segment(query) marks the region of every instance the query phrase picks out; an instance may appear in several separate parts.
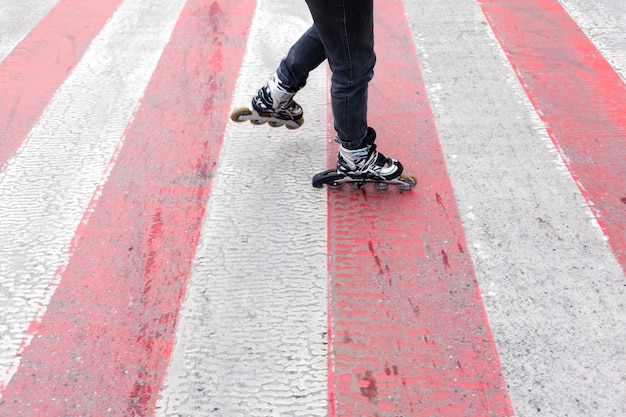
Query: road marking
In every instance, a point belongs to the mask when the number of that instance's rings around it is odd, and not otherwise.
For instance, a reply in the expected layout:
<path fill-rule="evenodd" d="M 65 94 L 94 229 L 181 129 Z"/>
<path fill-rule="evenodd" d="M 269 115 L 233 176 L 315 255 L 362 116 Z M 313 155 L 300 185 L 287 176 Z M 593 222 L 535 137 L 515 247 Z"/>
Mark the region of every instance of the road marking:
<path fill-rule="evenodd" d="M 159 416 L 198 415 L 248 416 L 326 416 L 327 330 L 326 303 L 326 195 L 311 186 L 311 175 L 325 168 L 326 94 L 326 75 L 323 67 L 311 73 L 305 89 L 298 94 L 297 100 L 304 108 L 305 124 L 293 131 L 241 123 L 229 125 L 213 186 L 188 292 L 181 314 L 176 343 L 159 407 Z M 258 2 L 233 104 L 234 108 L 246 105 L 275 69 L 292 44 L 312 23 L 305 3 L 263 0 Z"/>
<path fill-rule="evenodd" d="M 2 80 L 2 94 L 0 94 L 0 158 L 0 168 L 4 167 L 19 148 L 50 102 L 57 89 L 66 79 L 81 59 L 94 38 L 123 0 L 93 1 L 62 0 L 52 9 L 0 64 L 0 80 Z"/>
<path fill-rule="evenodd" d="M 57 0 L 5 0 L 2 5 L 3 9 L 0 15 L 0 62 L 25 38 L 57 2 Z"/>
<path fill-rule="evenodd" d="M 626 84 L 562 7 L 556 0 L 529 0 L 522 4 L 513 0 L 482 0 L 482 8 L 536 110 L 545 124 L 549 134 L 597 219 L 624 271 L 626 266 L 626 206 Z"/>
<path fill-rule="evenodd" d="M 57 322 L 41 323 L 57 287 L 66 275 L 69 257 L 78 255 L 76 247 L 86 236 L 72 236 L 78 227 L 83 230 L 91 219 L 94 202 L 98 195 L 121 146 L 125 130 L 141 97 L 172 30 L 183 1 L 165 2 L 147 7 L 144 1 L 130 0 L 122 4 L 94 41 L 71 75 L 61 87 L 16 156 L 0 175 L 0 216 L 3 226 L 0 230 L 2 285 L 0 295 L 2 331 L 0 388 L 4 389 L 17 370 L 22 357 L 35 357 L 35 363 L 27 362 L 26 367 L 34 366 L 41 374 L 58 371 L 55 362 L 43 351 L 27 349 L 31 342 L 43 343 L 42 333 L 51 326 L 61 333 L 68 328 L 75 318 L 84 319 L 87 311 L 79 310 L 74 317 L 66 317 Z M 42 395 L 37 398 L 35 386 L 28 381 L 29 388 L 24 390 L 19 383 L 10 384 L 5 396 L 17 395 L 27 405 L 28 395 L 35 395 L 33 402 L 55 401 L 54 396 Z M 79 298 L 89 288 L 87 271 L 79 271 L 78 292 L 52 305 L 62 309 L 76 301 L 89 303 L 97 300 Z M 80 390 L 75 387 L 56 386 L 43 378 L 36 388 Z M 72 348 L 61 343 L 52 352 L 70 354 Z M 88 263 L 102 255 L 96 251 L 88 254 Z M 42 357 L 49 367 L 37 365 Z M 83 360 L 74 356 L 67 364 Z"/>
<path fill-rule="evenodd" d="M 377 5 L 376 37 L 378 56 L 376 74 L 370 92 L 370 124 L 379 132 L 378 147 L 386 155 L 399 158 L 408 172 L 417 176 L 419 185 L 412 191 L 401 195 L 397 189 L 330 192 L 329 222 L 331 290 L 333 380 L 331 395 L 335 415 L 490 415 L 509 416 L 513 414 L 478 288 L 453 193 L 427 99 L 419 65 L 401 1 L 385 1 Z"/>
<path fill-rule="evenodd" d="M 409 3 L 406 7 L 423 68 L 438 130 L 478 278 L 515 412 L 521 416 L 546 415 L 595 415 L 618 416 L 624 414 L 624 363 L 623 341 L 626 337 L 626 319 L 622 313 L 625 291 L 624 276 L 595 219 L 567 169 L 493 33 L 478 3 L 474 0 L 441 0 L 437 2 Z"/>
<path fill-rule="evenodd" d="M 607 60 L 624 81 L 626 79 L 626 35 L 626 7 L 618 0 L 560 0 L 563 6 Z"/>
<path fill-rule="evenodd" d="M 255 1 L 189 1 L 167 48 L 163 51 L 184 2 L 145 5 L 129 0 L 124 3 L 56 93 L 34 117 L 20 149 L 0 174 L 0 350 L 1 415 L 112 415 L 299 415 L 476 414 L 513 415 L 508 394 L 518 414 L 624 415 L 625 369 L 624 273 L 565 164 L 568 150 L 557 148 L 545 131 L 550 121 L 529 102 L 523 72 L 514 73 L 475 0 L 405 3 L 420 56 L 417 62 L 400 1 L 381 1 L 377 35 L 379 62 L 371 92 L 371 123 L 379 132 L 380 150 L 403 161 L 421 183 L 410 193 L 344 190 L 328 193 L 310 188 L 310 176 L 324 167 L 326 122 L 323 102 L 326 74 L 316 70 L 298 100 L 305 108 L 307 124 L 295 132 L 230 124 L 221 143 L 236 80 L 235 105 L 244 104 L 270 73 L 298 33 L 311 24 L 307 10 L 279 0 L 259 0 L 251 36 L 246 37 Z M 608 50 L 598 34 L 596 46 L 615 67 Z M 475 278 L 479 281 L 490 320 L 488 326 Z M 508 391 L 499 370 L 498 355 L 502 359 Z M 249 53 L 241 66 L 246 39 Z M 188 283 L 189 292 L 176 321 Z M 335 165 L 334 147 L 328 160 Z"/>

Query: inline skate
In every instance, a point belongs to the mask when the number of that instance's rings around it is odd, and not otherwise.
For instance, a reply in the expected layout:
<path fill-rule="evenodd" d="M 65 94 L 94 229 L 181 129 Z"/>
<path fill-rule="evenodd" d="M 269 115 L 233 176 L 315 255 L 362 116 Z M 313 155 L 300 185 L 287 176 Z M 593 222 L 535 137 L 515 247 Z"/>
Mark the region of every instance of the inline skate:
<path fill-rule="evenodd" d="M 417 184 L 416 177 L 409 175 L 403 175 L 403 167 L 401 163 L 394 159 L 385 156 L 376 150 L 376 144 L 374 144 L 376 133 L 373 128 L 369 128 L 365 140 L 365 147 L 355 150 L 349 150 L 340 145 L 339 148 L 337 168 L 326 170 L 317 174 L 313 177 L 312 184 L 315 188 L 320 188 L 325 184 L 332 188 L 337 188 L 349 183 L 353 188 L 362 188 L 372 183 L 376 189 L 386 189 L 393 185 L 397 186 L 402 190 L 409 190 Z"/>
<path fill-rule="evenodd" d="M 230 117 L 233 122 L 243 122 L 247 120 L 256 125 L 267 123 L 272 127 L 279 127 L 284 125 L 288 129 L 298 129 L 304 122 L 303 111 L 300 105 L 293 100 L 293 98 L 297 91 L 291 89 L 280 81 L 276 73 L 274 73 L 269 78 L 266 84 L 258 90 L 257 94 L 252 100 L 251 105 L 251 109 L 245 107 L 236 109 L 232 112 Z"/>

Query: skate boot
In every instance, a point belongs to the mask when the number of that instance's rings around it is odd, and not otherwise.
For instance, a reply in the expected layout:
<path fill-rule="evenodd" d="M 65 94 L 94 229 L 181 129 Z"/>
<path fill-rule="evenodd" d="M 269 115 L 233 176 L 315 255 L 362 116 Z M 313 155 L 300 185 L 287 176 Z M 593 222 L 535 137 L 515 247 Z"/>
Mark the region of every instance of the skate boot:
<path fill-rule="evenodd" d="M 385 156 L 376 150 L 375 140 L 376 134 L 372 128 L 368 128 L 368 132 L 365 142 L 365 147 L 355 150 L 349 150 L 340 145 L 337 168 L 321 172 L 313 177 L 313 186 L 320 189 L 324 183 L 335 189 L 348 183 L 355 188 L 363 188 L 369 183 L 373 183 L 376 189 L 386 189 L 393 185 L 399 186 L 403 190 L 408 190 L 414 187 L 418 181 L 413 176 L 403 175 L 403 167 L 401 163 L 394 159 Z"/>
<path fill-rule="evenodd" d="M 292 90 L 287 86 L 281 82 L 276 73 L 273 73 L 269 78 L 266 84 L 259 90 L 257 94 L 252 100 L 251 109 L 245 108 L 238 108 L 231 113 L 231 120 L 238 122 L 249 120 L 252 124 L 259 125 L 267 122 L 270 126 L 275 127 L 285 126 L 289 129 L 298 129 L 304 122 L 303 115 L 303 111 L 300 105 L 295 102 L 293 98 L 297 91 Z"/>

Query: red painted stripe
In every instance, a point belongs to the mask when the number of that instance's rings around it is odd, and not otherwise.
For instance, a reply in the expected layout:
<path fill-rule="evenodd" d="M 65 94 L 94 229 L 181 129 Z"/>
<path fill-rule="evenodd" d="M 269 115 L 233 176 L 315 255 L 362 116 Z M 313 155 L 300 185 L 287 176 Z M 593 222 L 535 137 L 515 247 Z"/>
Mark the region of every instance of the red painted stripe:
<path fill-rule="evenodd" d="M 85 1 L 73 0 L 60 0 L 0 65 L 0 78 L 2 85 L 2 94 L 0 94 L 0 167 L 3 167 L 21 145 L 59 87 L 82 57 L 92 41 L 123 0 L 89 0 Z"/>
<path fill-rule="evenodd" d="M 408 173 L 415 174 L 420 182 L 416 189 L 402 194 L 395 189 L 385 191 L 344 189 L 329 192 L 330 275 L 332 338 L 332 385 L 333 415 L 352 416 L 396 415 L 409 416 L 509 416 L 513 413 L 485 312 L 445 164 L 423 82 L 417 56 L 401 0 L 377 0 L 376 5 L 376 35 L 378 59 L 375 78 L 370 91 L 370 123 L 379 133 L 378 144 L 381 152 L 401 159 Z"/>
<path fill-rule="evenodd" d="M 327 274 L 328 278 L 327 289 L 327 312 L 328 328 L 327 337 L 329 349 L 327 360 L 328 364 L 327 379 L 328 416 L 333 417 L 337 416 L 335 392 L 335 364 L 333 356 L 334 325 L 333 320 L 334 314 L 332 304 L 333 297 L 332 286 L 332 262 L 328 262 L 327 266 L 328 270 Z M 327 113 L 327 135 L 328 143 L 334 144 L 336 136 L 333 127 L 332 106 L 330 92 L 332 84 L 330 68 L 327 65 L 327 76 L 326 80 L 327 84 L 327 101 L 326 105 Z M 331 234 L 333 217 L 330 202 L 333 200 L 329 199 L 329 203 L 327 206 L 327 229 L 329 236 L 327 243 L 327 253 L 331 254 L 333 249 L 332 244 Z M 337 148 L 331 149 L 327 157 L 328 167 L 336 163 L 336 156 Z"/>
<path fill-rule="evenodd" d="M 25 352 L 19 369 L 3 394 L 2 415 L 83 415 L 87 416 L 122 415 L 143 416 L 152 415 L 172 349 L 178 312 L 185 292 L 201 228 L 201 224 L 227 121 L 230 103 L 238 72 L 230 70 L 241 66 L 255 3 L 251 0 L 190 0 L 186 5 L 127 135 L 123 148 L 92 214 L 78 230 L 72 257 L 31 345 Z"/>
<path fill-rule="evenodd" d="M 626 175 L 626 84 L 563 8 L 557 0 L 481 0 L 482 8 L 537 112 L 544 122 L 551 137 L 606 235 L 609 243 L 624 271 L 626 271 Z"/>

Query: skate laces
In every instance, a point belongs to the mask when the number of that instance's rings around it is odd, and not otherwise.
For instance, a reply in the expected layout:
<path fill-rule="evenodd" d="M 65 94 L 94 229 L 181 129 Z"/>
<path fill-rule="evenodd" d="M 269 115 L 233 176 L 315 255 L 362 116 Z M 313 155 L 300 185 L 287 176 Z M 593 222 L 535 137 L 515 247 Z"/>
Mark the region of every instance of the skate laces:
<path fill-rule="evenodd" d="M 363 170 L 369 164 L 365 163 L 372 158 L 368 158 L 368 156 L 372 156 L 375 151 L 374 145 L 369 147 L 347 152 L 340 152 L 340 156 L 341 156 L 346 167 L 351 171 L 358 172 Z M 346 151 L 343 148 L 342 151 Z"/>
<path fill-rule="evenodd" d="M 271 101 L 272 107 L 275 110 L 281 109 L 282 110 L 290 110 L 294 103 L 293 97 L 295 94 L 295 92 L 290 92 L 278 78 L 275 72 L 270 76 L 268 81 L 266 85 L 268 95 Z"/>
<path fill-rule="evenodd" d="M 281 82 L 275 72 L 268 79 L 265 85 L 259 89 L 258 93 L 252 100 L 252 106 L 260 114 L 266 117 L 274 117 L 282 119 L 290 119 L 295 120 L 302 117 L 303 111 L 299 104 L 294 101 L 293 98 L 297 91 L 291 91 L 286 85 Z"/>
<path fill-rule="evenodd" d="M 339 165 L 345 173 L 358 174 L 372 173 L 379 175 L 381 170 L 387 163 L 387 159 L 376 151 L 376 145 L 372 144 L 367 146 L 367 147 L 355 150 L 350 150 L 340 147 L 339 160 Z"/>
<path fill-rule="evenodd" d="M 366 177 L 374 177 L 384 179 L 392 179 L 398 176 L 402 173 L 402 167 L 398 162 L 385 156 L 376 150 L 376 145 L 374 144 L 357 150 L 349 150 L 341 146 L 338 158 L 337 171 L 347 176 Z"/>

